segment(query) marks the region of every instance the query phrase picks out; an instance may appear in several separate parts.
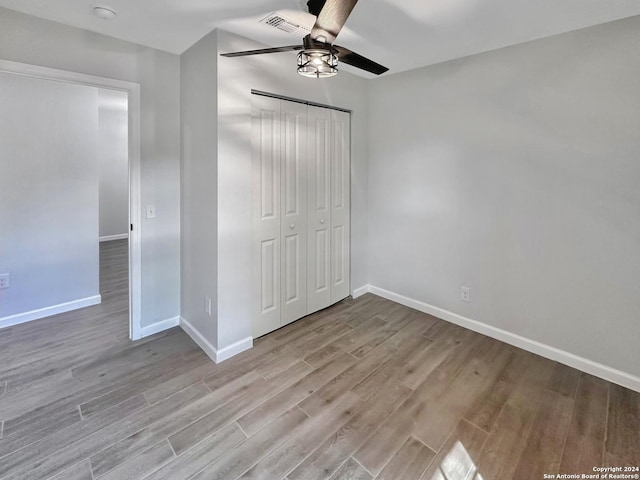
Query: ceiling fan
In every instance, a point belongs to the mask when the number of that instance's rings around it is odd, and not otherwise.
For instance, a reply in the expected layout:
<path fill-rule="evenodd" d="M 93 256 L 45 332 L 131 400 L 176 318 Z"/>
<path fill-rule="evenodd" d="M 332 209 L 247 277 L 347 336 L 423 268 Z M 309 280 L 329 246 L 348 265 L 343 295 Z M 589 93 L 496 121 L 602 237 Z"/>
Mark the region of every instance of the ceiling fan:
<path fill-rule="evenodd" d="M 377 75 L 387 72 L 387 68 L 344 47 L 333 44 L 358 0 L 308 0 L 307 5 L 310 13 L 317 17 L 311 32 L 303 38 L 303 45 L 298 45 L 252 50 L 221 54 L 226 57 L 234 57 L 292 51 L 301 51 L 298 55 L 298 73 L 304 76 L 317 78 L 334 76 L 338 73 L 337 65 L 339 61 Z"/>

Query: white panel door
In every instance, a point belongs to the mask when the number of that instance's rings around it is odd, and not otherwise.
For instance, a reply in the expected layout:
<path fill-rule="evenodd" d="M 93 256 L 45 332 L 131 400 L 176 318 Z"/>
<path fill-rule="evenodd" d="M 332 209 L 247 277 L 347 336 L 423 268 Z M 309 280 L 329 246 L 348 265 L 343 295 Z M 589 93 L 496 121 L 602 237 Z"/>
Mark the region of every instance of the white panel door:
<path fill-rule="evenodd" d="M 335 303 L 349 296 L 350 292 L 350 115 L 345 112 L 331 110 L 331 141 L 332 145 L 331 180 L 331 303 Z"/>
<path fill-rule="evenodd" d="M 303 104 L 281 101 L 281 178 L 281 202 L 282 208 L 281 231 L 281 252 L 282 258 L 281 291 L 282 304 L 281 325 L 285 325 L 307 314 L 307 175 L 306 168 L 307 142 L 306 137 L 307 107 Z"/>
<path fill-rule="evenodd" d="M 309 106 L 307 124 L 307 164 L 308 180 L 307 185 L 308 237 L 307 241 L 308 249 L 307 256 L 308 274 L 307 279 L 308 305 L 307 312 L 312 313 L 331 305 L 331 265 L 330 261 L 331 235 L 331 111 L 325 108 Z"/>
<path fill-rule="evenodd" d="M 253 282 L 253 336 L 257 337 L 281 327 L 281 291 L 280 287 L 281 269 L 281 194 L 280 187 L 281 169 L 280 100 L 255 96 L 252 109 L 252 173 L 253 190 L 252 231 L 254 275 Z"/>
<path fill-rule="evenodd" d="M 253 336 L 258 337 L 343 299 L 350 294 L 350 114 L 267 97 L 254 96 L 252 109 L 253 187 L 252 213 L 254 278 L 253 283 Z"/>

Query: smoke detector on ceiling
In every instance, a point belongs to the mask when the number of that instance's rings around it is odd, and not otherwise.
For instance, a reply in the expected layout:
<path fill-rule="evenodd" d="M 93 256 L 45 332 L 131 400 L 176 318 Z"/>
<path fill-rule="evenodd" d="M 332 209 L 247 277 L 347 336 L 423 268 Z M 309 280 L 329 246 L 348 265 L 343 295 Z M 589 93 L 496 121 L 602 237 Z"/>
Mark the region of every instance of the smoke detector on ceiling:
<path fill-rule="evenodd" d="M 93 9 L 94 14 L 100 18 L 105 20 L 109 20 L 113 18 L 117 15 L 116 11 L 111 8 L 103 6 L 95 6 Z"/>

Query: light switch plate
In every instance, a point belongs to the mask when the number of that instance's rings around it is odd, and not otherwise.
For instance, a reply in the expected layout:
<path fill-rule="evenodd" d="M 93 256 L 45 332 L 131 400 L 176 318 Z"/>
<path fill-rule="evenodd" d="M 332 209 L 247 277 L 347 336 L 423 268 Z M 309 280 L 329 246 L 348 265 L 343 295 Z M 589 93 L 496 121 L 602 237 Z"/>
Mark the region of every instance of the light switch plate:
<path fill-rule="evenodd" d="M 148 219 L 155 218 L 156 216 L 156 210 L 155 205 L 147 205 L 146 208 L 146 218 Z"/>

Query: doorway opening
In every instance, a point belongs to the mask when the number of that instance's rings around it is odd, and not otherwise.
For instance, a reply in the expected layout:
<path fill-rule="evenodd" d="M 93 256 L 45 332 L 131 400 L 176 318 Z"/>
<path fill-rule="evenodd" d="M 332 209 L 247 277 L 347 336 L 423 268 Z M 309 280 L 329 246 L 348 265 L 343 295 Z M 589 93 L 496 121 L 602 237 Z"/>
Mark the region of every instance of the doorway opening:
<path fill-rule="evenodd" d="M 100 91 L 109 101 L 126 102 L 126 126 L 120 128 L 126 128 L 126 153 L 128 164 L 125 172 L 118 175 L 126 175 L 126 184 L 120 187 L 126 198 L 119 199 L 126 211 L 121 212 L 119 230 L 124 226 L 125 231 L 102 235 L 99 231 L 99 213 L 95 211 L 96 243 L 93 248 L 98 250 L 101 274 L 110 262 L 118 261 L 115 279 L 120 278 L 121 288 L 126 280 L 127 286 L 124 292 L 119 292 L 122 308 L 128 307 L 129 331 L 129 339 L 136 340 L 141 338 L 141 258 L 140 219 L 140 84 L 8 61 L 0 60 L 0 74 L 9 74 L 8 78 L 15 80 L 19 76 L 26 77 L 23 83 L 32 82 L 36 79 L 48 81 L 50 86 L 56 84 L 94 87 L 96 100 Z M 33 304 L 33 308 L 27 303 L 19 305 L 21 298 L 28 298 L 20 289 L 19 279 L 16 277 L 15 299 L 5 294 L 8 300 L 5 305 L 13 303 L 18 313 L 0 314 L 0 328 L 60 313 L 100 302 L 100 295 L 93 295 L 79 301 L 60 302 L 54 299 L 43 305 Z M 100 293 L 108 298 L 111 293 L 108 285 L 99 285 Z M 99 237 L 110 237 L 115 243 L 109 247 L 107 242 L 98 243 Z M 29 134 L 30 125 L 19 125 L 22 130 L 26 139 Z M 73 179 L 74 169 L 64 174 L 69 176 L 69 184 Z M 43 137 L 49 133 L 46 124 L 42 129 Z M 99 192 L 96 184 L 95 199 L 97 204 Z M 68 237 L 73 239 L 73 232 L 65 232 Z M 27 195 L 29 185 L 22 185 Z M 55 281 L 55 271 L 49 275 Z M 74 203 L 73 199 L 65 204 Z M 102 249 L 105 254 L 103 263 Z M 70 258 L 75 252 L 69 252 Z M 57 171 L 54 167 L 49 171 Z M 102 283 L 102 277 L 97 282 Z M 21 82 L 13 81 L 17 85 Z M 82 203 L 81 199 L 75 203 Z"/>
<path fill-rule="evenodd" d="M 99 88 L 97 92 L 98 124 L 97 152 L 98 174 L 99 248 L 99 289 L 104 311 L 113 313 L 128 311 L 129 281 L 128 277 L 129 263 L 129 254 L 128 241 L 130 228 L 129 217 L 129 175 L 128 142 L 128 93 L 124 91 Z"/>

